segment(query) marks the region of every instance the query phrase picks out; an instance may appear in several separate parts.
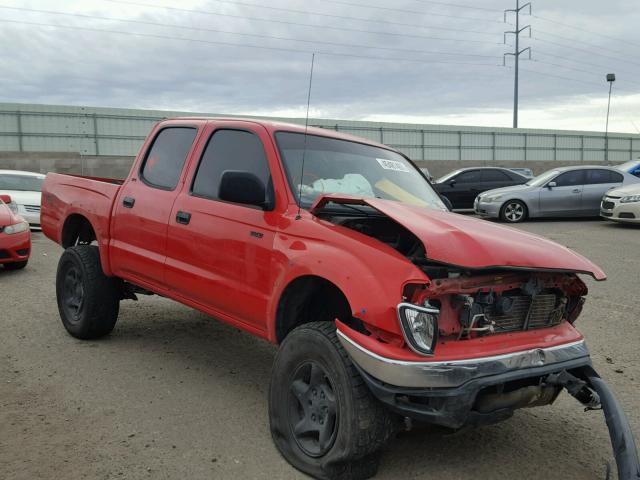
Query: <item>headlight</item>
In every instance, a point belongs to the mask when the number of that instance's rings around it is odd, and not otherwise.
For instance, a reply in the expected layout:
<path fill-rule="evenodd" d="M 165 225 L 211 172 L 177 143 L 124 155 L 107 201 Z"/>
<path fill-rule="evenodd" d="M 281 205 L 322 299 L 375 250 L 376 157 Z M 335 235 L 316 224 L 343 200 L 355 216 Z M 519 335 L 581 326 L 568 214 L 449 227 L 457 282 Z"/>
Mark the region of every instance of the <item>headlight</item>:
<path fill-rule="evenodd" d="M 410 348 L 417 353 L 424 355 L 432 355 L 434 352 L 438 331 L 438 322 L 439 310 L 435 308 L 422 307 L 408 303 L 400 303 L 397 308 L 399 319 L 405 339 Z"/>
<path fill-rule="evenodd" d="M 492 203 L 497 201 L 501 199 L 504 196 L 501 194 L 497 194 L 499 195 L 490 195 L 483 198 L 483 202 L 484 201 L 488 203 Z"/>
<path fill-rule="evenodd" d="M 620 202 L 623 203 L 629 203 L 636 202 L 640 202 L 640 195 L 632 195 L 630 196 L 626 196 L 621 198 Z"/>
<path fill-rule="evenodd" d="M 23 232 L 28 230 L 30 225 L 26 222 L 21 222 L 16 224 L 4 227 L 4 233 L 9 234 L 15 234 Z"/>

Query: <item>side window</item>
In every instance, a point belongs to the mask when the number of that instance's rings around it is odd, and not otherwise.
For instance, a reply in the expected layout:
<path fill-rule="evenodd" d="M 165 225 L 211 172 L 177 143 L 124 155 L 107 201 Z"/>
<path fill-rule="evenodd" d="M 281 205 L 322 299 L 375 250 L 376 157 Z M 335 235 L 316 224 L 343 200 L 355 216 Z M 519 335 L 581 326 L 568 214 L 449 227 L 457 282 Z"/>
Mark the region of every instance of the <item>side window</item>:
<path fill-rule="evenodd" d="M 606 184 L 616 182 L 612 178 L 612 174 L 616 173 L 608 170 L 600 169 L 591 169 L 587 171 L 586 184 Z"/>
<path fill-rule="evenodd" d="M 632 171 L 628 172 L 637 177 L 640 177 L 640 166 L 636 166 Z"/>
<path fill-rule="evenodd" d="M 163 189 L 172 190 L 177 186 L 185 161 L 197 133 L 197 129 L 189 127 L 169 127 L 161 130 L 154 139 L 153 143 L 146 156 L 141 171 L 141 177 L 143 181 L 151 186 Z"/>
<path fill-rule="evenodd" d="M 245 171 L 255 174 L 268 187 L 270 176 L 268 164 L 263 145 L 258 136 L 251 132 L 238 130 L 217 130 L 211 136 L 201 159 L 192 187 L 192 194 L 214 199 L 218 198 L 220 182 L 223 173 L 228 170 L 239 171 Z"/>
<path fill-rule="evenodd" d="M 557 186 L 569 186 L 584 185 L 584 170 L 573 170 L 562 174 L 555 178 Z"/>
<path fill-rule="evenodd" d="M 455 180 L 460 183 L 470 183 L 479 182 L 481 179 L 481 172 L 478 170 L 473 170 L 469 171 L 463 172 L 456 177 Z"/>
<path fill-rule="evenodd" d="M 624 179 L 623 175 L 617 172 L 610 171 L 611 178 L 610 183 L 621 183 L 625 180 Z M 636 176 L 640 176 L 640 171 L 639 169 L 637 173 L 638 175 Z"/>
<path fill-rule="evenodd" d="M 489 169 L 491 170 L 486 170 L 482 171 L 482 181 L 487 182 L 500 182 L 511 181 L 511 178 L 505 173 L 499 170 Z"/>

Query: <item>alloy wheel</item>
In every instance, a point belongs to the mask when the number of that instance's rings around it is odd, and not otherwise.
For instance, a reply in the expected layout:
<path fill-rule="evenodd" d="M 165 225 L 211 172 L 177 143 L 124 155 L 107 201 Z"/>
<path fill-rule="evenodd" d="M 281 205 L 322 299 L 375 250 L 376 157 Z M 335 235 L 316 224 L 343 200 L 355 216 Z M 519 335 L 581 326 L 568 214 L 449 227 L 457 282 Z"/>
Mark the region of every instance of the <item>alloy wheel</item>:
<path fill-rule="evenodd" d="M 511 222 L 517 222 L 521 220 L 524 216 L 525 212 L 523 205 L 517 202 L 508 203 L 505 207 L 504 214 L 505 218 Z"/>
<path fill-rule="evenodd" d="M 301 365 L 296 371 L 292 377 L 289 388 L 289 426 L 298 445 L 306 454 L 312 457 L 319 457 L 327 453 L 331 448 L 336 438 L 338 423 L 338 405 L 332 384 L 325 369 L 318 362 L 310 361 Z"/>

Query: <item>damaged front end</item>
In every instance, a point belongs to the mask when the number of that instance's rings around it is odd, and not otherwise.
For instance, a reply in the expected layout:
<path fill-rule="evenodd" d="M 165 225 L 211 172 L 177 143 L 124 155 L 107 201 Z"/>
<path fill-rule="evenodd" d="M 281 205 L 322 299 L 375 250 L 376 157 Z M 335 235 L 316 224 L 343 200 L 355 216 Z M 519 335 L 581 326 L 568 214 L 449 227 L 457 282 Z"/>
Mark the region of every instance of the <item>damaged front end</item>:
<path fill-rule="evenodd" d="M 375 396 L 392 410 L 407 418 L 456 429 L 463 427 L 496 423 L 511 417 L 516 409 L 552 404 L 564 388 L 588 410 L 603 409 L 609 429 L 621 479 L 640 479 L 637 451 L 626 417 L 610 391 L 594 370 L 583 336 L 573 327 L 584 306 L 587 287 L 577 274 L 586 273 L 598 280 L 606 279 L 602 271 L 586 259 L 561 246 L 542 238 L 452 214 L 418 209 L 376 199 L 321 198 L 312 211 L 318 216 L 330 222 L 376 239 L 392 248 L 419 269 L 427 279 L 423 282 L 410 282 L 403 285 L 402 296 L 395 307 L 399 338 L 387 324 L 368 322 L 359 332 L 338 321 L 338 337 Z M 354 208 L 351 214 L 323 212 L 322 205 L 334 201 Z M 359 213 L 361 207 L 374 209 Z"/>

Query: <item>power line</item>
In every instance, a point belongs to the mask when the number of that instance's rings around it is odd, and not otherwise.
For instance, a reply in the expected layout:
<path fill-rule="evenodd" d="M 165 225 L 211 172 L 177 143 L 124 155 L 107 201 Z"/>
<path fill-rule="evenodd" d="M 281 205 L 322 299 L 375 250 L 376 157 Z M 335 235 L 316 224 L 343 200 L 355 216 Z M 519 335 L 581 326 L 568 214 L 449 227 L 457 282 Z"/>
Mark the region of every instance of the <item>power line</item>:
<path fill-rule="evenodd" d="M 566 80 L 577 83 L 581 83 L 586 85 L 595 86 L 602 88 L 602 84 L 594 82 L 581 80 L 572 77 L 568 77 L 552 74 L 546 72 L 542 72 L 521 67 L 521 70 L 531 73 L 539 75 L 544 76 Z M 629 90 L 623 89 L 616 87 L 618 91 L 619 90 L 631 93 L 636 93 Z"/>
<path fill-rule="evenodd" d="M 103 0 L 108 2 L 127 5 L 143 7 L 176 11 L 186 13 L 192 13 L 213 16 L 218 16 L 222 17 L 281 24 L 302 27 L 308 27 L 317 29 L 343 31 L 382 35 L 398 37 L 417 38 L 459 42 L 480 43 L 496 45 L 501 43 L 480 40 L 437 37 L 416 34 L 389 32 L 374 30 L 359 29 L 329 25 L 323 25 L 295 22 L 276 19 L 271 19 L 222 13 L 166 6 L 152 5 L 124 0 Z M 486 35 L 496 35 L 487 32 L 435 26 L 423 25 L 420 27 L 438 30 Z"/>
<path fill-rule="evenodd" d="M 470 17 L 446 14 L 442 14 L 429 12 L 420 11 L 403 9 L 366 4 L 349 2 L 344 0 L 318 0 L 322 2 L 339 5 L 373 9 L 377 10 L 411 14 L 440 16 L 441 17 L 460 19 L 466 20 L 483 21 L 494 23 L 502 23 L 496 20 L 490 20 L 486 18 L 476 17 Z M 233 4 L 237 2 L 229 2 Z M 254 3 L 252 6 L 256 6 Z"/>
<path fill-rule="evenodd" d="M 536 27 L 536 33 L 542 33 L 542 34 L 573 42 L 579 41 L 581 44 L 589 46 L 596 48 L 613 53 L 624 53 L 619 50 L 615 50 L 605 47 L 603 47 L 597 44 L 588 42 L 582 40 L 578 40 L 575 38 L 567 37 L 560 35 L 555 34 L 544 30 L 542 30 Z"/>
<path fill-rule="evenodd" d="M 255 34 L 216 29 L 197 27 L 192 27 L 166 23 L 98 16 L 94 15 L 55 11 L 6 6 L 0 5 L 0 9 L 8 9 L 12 10 L 68 16 L 78 18 L 86 18 L 107 21 L 112 21 L 145 25 L 165 27 L 196 31 L 217 33 L 279 40 L 344 47 L 374 49 L 390 51 L 396 51 L 408 53 L 434 54 L 441 55 L 486 58 L 495 58 L 495 55 L 468 54 L 456 52 L 410 49 L 390 47 L 383 47 L 358 44 L 351 44 L 336 42 L 331 42 L 320 40 L 314 40 L 298 39 L 290 37 L 275 36 L 262 34 Z"/>
<path fill-rule="evenodd" d="M 565 69 L 599 76 L 602 75 L 602 72 L 595 72 L 591 70 L 587 70 L 566 65 L 550 62 L 543 61 L 535 59 L 531 59 L 532 63 L 533 62 Z M 627 80 L 626 82 L 632 85 L 637 86 L 640 88 L 640 84 L 634 82 L 630 82 Z"/>
<path fill-rule="evenodd" d="M 572 29 L 593 35 L 596 35 L 605 38 L 626 43 L 631 45 L 640 46 L 640 43 L 635 43 L 621 37 L 617 37 L 604 34 L 580 27 L 574 26 L 566 23 L 535 15 L 532 15 L 533 17 L 547 22 L 552 23 Z"/>
<path fill-rule="evenodd" d="M 624 59 L 620 57 L 616 57 L 596 52 L 593 51 L 572 46 L 539 38 L 535 36 L 531 38 L 536 41 L 562 47 L 562 48 L 569 49 L 582 52 L 588 54 L 616 60 L 622 62 L 636 65 L 640 67 L 640 63 L 634 62 L 628 59 Z"/>
<path fill-rule="evenodd" d="M 315 53 L 330 56 L 381 60 L 425 64 L 444 64 L 478 66 L 488 66 L 492 67 L 501 66 L 498 64 L 466 62 L 404 58 L 372 56 L 338 52 L 306 50 L 282 47 L 272 47 L 261 45 L 243 44 L 228 42 L 206 40 L 186 37 L 178 37 L 174 36 L 107 29 L 103 29 L 65 25 L 23 21 L 6 19 L 0 19 L 0 22 L 27 25 L 49 27 L 94 32 L 118 34 L 151 38 L 183 41 L 196 43 L 249 48 L 309 54 Z"/>
<path fill-rule="evenodd" d="M 567 57 L 548 53 L 542 51 L 536 50 L 536 57 L 540 55 L 547 57 L 554 58 L 583 65 L 595 67 L 605 70 L 609 69 L 614 68 L 618 71 L 626 72 L 630 75 L 638 75 L 637 73 L 626 70 L 621 70 L 617 67 L 614 67 L 610 65 L 606 65 L 594 63 Z"/>
<path fill-rule="evenodd" d="M 397 22 L 386 20 L 376 20 L 367 18 L 315 12 L 287 9 L 275 7 L 248 4 L 252 6 L 274 10 L 283 10 L 288 12 L 329 18 L 382 24 L 403 27 L 408 27 L 426 29 L 436 29 L 460 32 L 463 33 L 470 33 L 494 36 L 496 35 L 490 32 L 484 31 L 459 29 L 440 27 L 422 24 Z M 141 6 L 152 8 L 159 8 L 171 10 L 210 15 L 223 15 L 216 12 L 165 6 L 161 6 L 120 0 L 103 0 L 112 3 L 127 4 Z M 212 1 L 228 3 L 239 5 L 245 5 L 227 0 L 212 0 Z M 249 17 L 239 17 L 243 19 Z"/>
<path fill-rule="evenodd" d="M 426 4 L 431 4 L 455 8 L 461 8 L 472 9 L 481 11 L 485 11 L 495 13 L 502 13 L 502 10 L 480 7 L 469 5 L 453 4 L 451 3 L 441 2 L 433 0 L 412 0 L 415 2 Z"/>

